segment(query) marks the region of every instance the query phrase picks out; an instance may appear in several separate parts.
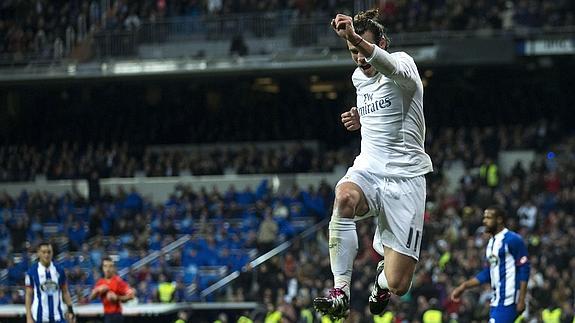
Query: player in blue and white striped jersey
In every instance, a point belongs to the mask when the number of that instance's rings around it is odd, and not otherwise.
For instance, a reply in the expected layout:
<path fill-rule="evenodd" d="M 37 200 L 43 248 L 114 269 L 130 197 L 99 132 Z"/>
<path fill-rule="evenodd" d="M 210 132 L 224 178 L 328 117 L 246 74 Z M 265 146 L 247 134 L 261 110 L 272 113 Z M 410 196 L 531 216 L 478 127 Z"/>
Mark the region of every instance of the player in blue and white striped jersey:
<path fill-rule="evenodd" d="M 25 300 L 26 316 L 27 323 L 37 323 L 41 322 L 60 323 L 70 322 L 74 322 L 74 314 L 72 304 L 72 300 L 67 285 L 65 272 L 61 267 L 56 265 L 52 262 L 53 254 L 53 249 L 51 243 L 41 243 L 38 247 L 38 262 L 30 267 L 26 274 L 25 282 L 26 288 Z M 66 312 L 63 309 L 64 302 L 67 306 Z"/>
<path fill-rule="evenodd" d="M 466 289 L 486 283 L 490 283 L 493 289 L 490 314 L 490 323 L 496 323 L 513 322 L 525 310 L 525 299 L 530 268 L 528 258 L 527 249 L 520 235 L 507 229 L 505 225 L 505 212 L 497 207 L 489 207 L 484 211 L 483 223 L 486 230 L 491 236 L 486 249 L 486 259 L 489 264 L 479 273 L 474 277 L 464 282 L 454 289 L 451 296 L 453 300 L 458 301 L 460 296 Z"/>

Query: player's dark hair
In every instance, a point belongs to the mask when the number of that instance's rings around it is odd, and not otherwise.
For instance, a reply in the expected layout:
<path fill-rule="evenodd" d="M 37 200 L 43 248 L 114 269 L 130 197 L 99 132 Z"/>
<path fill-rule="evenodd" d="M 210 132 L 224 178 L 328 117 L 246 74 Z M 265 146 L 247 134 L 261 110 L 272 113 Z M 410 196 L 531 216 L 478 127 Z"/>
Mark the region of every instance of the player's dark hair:
<path fill-rule="evenodd" d="M 495 205 L 487 208 L 486 210 L 488 210 L 492 211 L 494 216 L 497 218 L 501 218 L 504 224 L 506 221 L 507 215 L 505 211 L 502 207 Z"/>
<path fill-rule="evenodd" d="M 102 265 L 104 261 L 108 261 L 113 263 L 111 264 L 115 264 L 115 263 L 111 257 L 110 256 L 106 256 L 102 258 Z"/>
<path fill-rule="evenodd" d="M 367 31 L 373 32 L 375 44 L 378 45 L 382 38 L 385 40 L 386 44 L 384 49 L 387 50 L 391 41 L 387 34 L 384 26 L 379 22 L 378 17 L 379 16 L 378 9 L 373 9 L 361 12 L 354 16 L 353 23 L 355 31 L 358 35 L 362 35 Z"/>
<path fill-rule="evenodd" d="M 40 248 L 44 246 L 51 247 L 52 247 L 52 244 L 50 242 L 46 241 L 43 241 L 39 243 L 37 247 L 37 250 L 41 249 Z"/>

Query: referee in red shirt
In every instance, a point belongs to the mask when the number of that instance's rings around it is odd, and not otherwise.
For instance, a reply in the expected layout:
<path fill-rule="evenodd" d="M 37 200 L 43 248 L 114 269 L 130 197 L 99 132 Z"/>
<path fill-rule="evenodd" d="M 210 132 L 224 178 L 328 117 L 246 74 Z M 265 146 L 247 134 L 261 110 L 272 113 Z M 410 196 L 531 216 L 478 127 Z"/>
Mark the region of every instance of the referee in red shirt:
<path fill-rule="evenodd" d="M 106 256 L 102 261 L 102 270 L 105 277 L 99 279 L 91 293 L 90 299 L 100 297 L 104 307 L 104 323 L 119 323 L 123 322 L 122 309 L 121 303 L 133 299 L 135 296 L 135 290 L 131 288 L 128 284 L 117 275 L 115 265 L 112 259 Z"/>

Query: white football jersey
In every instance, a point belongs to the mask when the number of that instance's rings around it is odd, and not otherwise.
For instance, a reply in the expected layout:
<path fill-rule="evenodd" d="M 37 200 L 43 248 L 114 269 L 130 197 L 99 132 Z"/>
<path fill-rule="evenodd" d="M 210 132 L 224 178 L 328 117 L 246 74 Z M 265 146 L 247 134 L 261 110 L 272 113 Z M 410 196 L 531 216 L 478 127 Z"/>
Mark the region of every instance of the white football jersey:
<path fill-rule="evenodd" d="M 64 314 L 64 304 L 62 294 L 62 288 L 66 281 L 66 276 L 64 271 L 61 267 L 56 265 L 52 262 L 48 267 L 45 267 L 39 262 L 30 267 L 25 276 L 25 285 L 33 289 L 33 297 L 31 311 L 32 316 L 35 322 L 59 322 L 65 319 Z"/>
<path fill-rule="evenodd" d="M 366 77 L 358 67 L 352 75 L 352 80 L 357 92 L 357 106 L 361 124 L 361 154 L 355 158 L 354 168 L 364 169 L 372 173 L 384 176 L 408 178 L 423 175 L 433 170 L 430 157 L 424 152 L 425 132 L 425 122 L 423 110 L 423 87 L 414 59 L 404 52 L 398 52 L 391 54 L 375 45 L 373 55 L 366 59 L 368 63 L 375 67 L 378 72 L 374 77 Z"/>

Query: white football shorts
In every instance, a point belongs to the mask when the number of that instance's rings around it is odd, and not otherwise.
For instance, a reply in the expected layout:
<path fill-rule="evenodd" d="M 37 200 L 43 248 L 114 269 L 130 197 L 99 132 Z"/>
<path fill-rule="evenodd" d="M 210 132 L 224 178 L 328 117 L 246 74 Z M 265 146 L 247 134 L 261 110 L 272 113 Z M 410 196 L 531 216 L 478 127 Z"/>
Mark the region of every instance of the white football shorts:
<path fill-rule="evenodd" d="M 377 217 L 377 225 L 373 242 L 374 249 L 383 256 L 383 245 L 395 251 L 418 260 L 422 238 L 426 193 L 426 181 L 424 176 L 409 178 L 387 177 L 379 176 L 370 172 L 350 167 L 343 178 L 337 183 L 336 187 L 345 182 L 353 182 L 361 188 L 366 198 L 370 211 L 360 219 L 371 216 Z"/>

